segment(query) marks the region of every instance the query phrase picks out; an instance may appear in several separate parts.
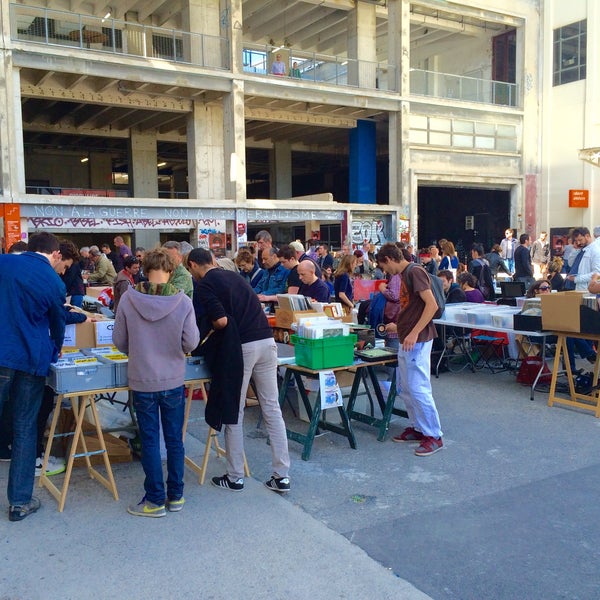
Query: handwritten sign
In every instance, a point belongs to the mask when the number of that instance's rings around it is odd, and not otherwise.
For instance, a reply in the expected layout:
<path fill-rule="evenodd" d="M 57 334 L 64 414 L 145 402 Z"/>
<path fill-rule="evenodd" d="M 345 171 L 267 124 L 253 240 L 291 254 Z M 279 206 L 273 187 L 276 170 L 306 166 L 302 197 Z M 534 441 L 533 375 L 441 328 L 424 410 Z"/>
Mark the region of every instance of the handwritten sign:
<path fill-rule="evenodd" d="M 573 189 L 569 189 L 569 207 L 584 208 L 588 208 L 589 204 L 589 190 L 585 189 L 579 190 Z"/>

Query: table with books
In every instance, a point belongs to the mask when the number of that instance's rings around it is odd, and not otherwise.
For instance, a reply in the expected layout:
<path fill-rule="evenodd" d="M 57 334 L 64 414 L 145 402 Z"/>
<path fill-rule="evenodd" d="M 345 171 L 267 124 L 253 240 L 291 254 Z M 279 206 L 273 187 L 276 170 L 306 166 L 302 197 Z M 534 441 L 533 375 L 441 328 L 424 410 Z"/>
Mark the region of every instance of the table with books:
<path fill-rule="evenodd" d="M 309 460 L 314 440 L 320 429 L 331 431 L 347 438 L 351 448 L 356 449 L 356 441 L 350 420 L 355 420 L 377 428 L 379 441 L 384 440 L 392 414 L 407 416 L 406 412 L 394 407 L 395 393 L 395 370 L 385 399 L 377 377 L 376 367 L 394 365 L 396 361 L 395 353 L 384 351 L 383 355 L 365 359 L 354 357 L 354 345 L 356 341 L 356 335 L 350 335 L 320 339 L 311 339 L 293 335 L 291 339 L 295 347 L 294 363 L 287 359 L 279 363 L 286 368 L 280 390 L 279 402 L 282 407 L 290 384 L 294 380 L 309 421 L 308 431 L 304 434 L 287 428 L 288 439 L 296 441 L 303 445 L 302 460 Z M 312 404 L 306 389 L 304 378 L 318 380 L 325 379 L 340 372 L 352 372 L 352 385 L 346 408 L 341 400 L 339 388 L 335 393 L 338 397 L 324 398 L 320 386 Z M 355 405 L 362 384 L 369 398 L 371 406 L 370 415 L 358 410 Z M 337 410 L 340 420 L 340 425 L 326 421 L 326 412 Z M 374 405 L 369 387 L 368 380 L 375 394 L 377 407 L 381 412 L 381 417 L 374 417 Z"/>
<path fill-rule="evenodd" d="M 444 345 L 436 361 L 432 363 L 438 377 L 440 365 L 445 358 L 451 360 L 457 359 L 457 355 L 453 355 L 447 346 L 448 338 L 448 328 L 454 328 L 459 331 L 463 330 L 471 332 L 478 330 L 484 331 L 484 335 L 480 336 L 490 347 L 499 342 L 502 336 L 506 336 L 506 340 L 510 353 L 515 361 L 519 358 L 519 350 L 516 344 L 516 336 L 521 336 L 532 344 L 536 344 L 540 346 L 539 368 L 530 386 L 530 399 L 534 400 L 534 391 L 544 371 L 546 352 L 546 339 L 555 334 L 550 331 L 539 331 L 514 329 L 514 319 L 520 308 L 491 304 L 466 303 L 447 304 L 444 315 L 439 319 L 434 319 L 434 324 L 441 326 L 441 337 Z M 463 362 L 456 369 L 448 363 L 450 372 L 467 367 L 474 371 L 478 366 L 488 366 L 491 373 L 499 372 L 506 369 L 509 360 L 502 360 L 499 368 L 495 368 L 489 360 L 478 363 L 478 359 L 473 357 L 472 348 L 465 343 L 465 336 L 456 335 L 458 343 L 455 349 L 459 352 L 458 356 Z"/>

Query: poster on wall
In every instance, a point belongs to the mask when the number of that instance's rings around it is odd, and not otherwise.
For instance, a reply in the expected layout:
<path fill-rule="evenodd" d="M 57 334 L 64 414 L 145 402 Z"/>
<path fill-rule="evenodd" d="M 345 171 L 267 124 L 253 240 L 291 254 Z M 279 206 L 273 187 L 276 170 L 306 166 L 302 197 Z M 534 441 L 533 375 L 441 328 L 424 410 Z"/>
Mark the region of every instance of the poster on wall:
<path fill-rule="evenodd" d="M 550 228 L 550 235 L 551 257 L 563 257 L 565 247 L 568 245 L 568 234 L 571 228 L 572 227 L 563 227 L 559 228 Z"/>
<path fill-rule="evenodd" d="M 202 219 L 198 221 L 198 248 L 213 249 L 211 245 L 211 236 L 220 236 L 223 242 L 223 252 L 225 248 L 225 243 L 226 221 L 223 219 Z"/>
<path fill-rule="evenodd" d="M 208 236 L 209 248 L 217 258 L 224 257 L 226 254 L 226 236 L 222 232 L 217 234 L 209 234 Z"/>

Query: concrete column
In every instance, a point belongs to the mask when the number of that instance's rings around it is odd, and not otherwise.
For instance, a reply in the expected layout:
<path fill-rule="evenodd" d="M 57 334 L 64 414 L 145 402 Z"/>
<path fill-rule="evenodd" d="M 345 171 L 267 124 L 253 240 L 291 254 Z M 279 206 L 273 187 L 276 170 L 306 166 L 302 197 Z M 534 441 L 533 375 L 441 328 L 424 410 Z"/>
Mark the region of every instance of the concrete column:
<path fill-rule="evenodd" d="M 151 31 L 146 30 L 142 25 L 137 22 L 137 13 L 125 13 L 125 20 L 129 22 L 125 28 L 123 41 L 126 46 L 125 50 L 127 54 L 151 57 L 153 54 L 152 36 Z"/>
<path fill-rule="evenodd" d="M 410 92 L 410 0 L 398 0 L 388 4 L 388 65 L 395 65 L 395 75 L 388 72 L 389 84 L 388 89 L 397 91 L 407 98 Z M 391 85 L 395 81 L 395 85 Z"/>
<path fill-rule="evenodd" d="M 112 189 L 112 156 L 108 153 L 91 152 L 89 158 L 90 180 L 89 186 L 93 189 Z"/>
<path fill-rule="evenodd" d="M 7 52 L 2 52 L 2 63 L 0 67 L 0 113 L 4 118 L 0 119 L 0 160 L 1 178 L 0 183 L 4 200 L 10 202 L 13 194 L 25 193 L 25 174 L 20 85 L 20 73 L 19 69 L 14 68 L 11 54 Z"/>
<path fill-rule="evenodd" d="M 349 202 L 353 203 L 370 204 L 376 204 L 376 126 L 374 121 L 359 120 L 355 129 L 350 130 L 350 147 Z"/>
<path fill-rule="evenodd" d="M 129 143 L 130 187 L 134 197 L 141 198 L 158 198 L 158 193 L 157 146 L 156 139 L 156 130 L 150 130 L 142 132 L 135 129 L 131 129 Z"/>
<path fill-rule="evenodd" d="M 220 0 L 185 0 L 181 13 L 182 17 L 182 30 L 191 32 L 189 36 L 184 36 L 183 41 L 184 60 L 193 64 L 213 66 L 222 66 L 223 58 L 219 41 L 215 38 L 220 36 Z"/>
<path fill-rule="evenodd" d="M 150 250 L 160 245 L 160 231 L 156 229 L 136 229 L 134 232 L 134 245 L 131 249 L 135 252 L 135 247 L 142 247 L 148 250 Z"/>
<path fill-rule="evenodd" d="M 389 204 L 406 208 L 412 232 L 416 233 L 417 206 L 416 189 L 415 197 L 411 198 L 409 139 L 410 130 L 409 125 L 410 106 L 408 102 L 401 102 L 399 112 L 390 113 L 389 118 Z M 409 77 L 410 63 L 410 0 L 399 0 L 388 5 L 388 63 L 396 65 L 396 87 L 389 87 L 396 90 L 404 97 L 408 98 L 410 94 L 410 81 Z"/>
<path fill-rule="evenodd" d="M 225 198 L 234 200 L 238 202 L 246 202 L 245 136 L 244 105 L 244 81 L 233 79 L 232 84 L 232 91 L 224 99 L 224 116 L 223 120 L 224 134 L 225 188 Z"/>
<path fill-rule="evenodd" d="M 348 41 L 347 45 L 348 51 L 348 83 L 360 87 L 375 88 L 377 77 L 376 32 L 376 18 L 375 5 L 357 1 L 355 8 L 348 13 Z"/>
<path fill-rule="evenodd" d="M 196 101 L 193 106 L 193 110 L 188 119 L 187 132 L 188 158 L 188 175 L 189 195 L 190 199 L 215 200 L 221 200 L 225 198 L 224 128 L 223 126 L 224 114 L 223 106 L 218 104 L 206 104 Z"/>
<path fill-rule="evenodd" d="M 283 199 L 292 197 L 292 170 L 291 147 L 289 143 L 285 142 L 278 142 L 274 144 L 274 148 L 270 153 L 270 198 Z"/>

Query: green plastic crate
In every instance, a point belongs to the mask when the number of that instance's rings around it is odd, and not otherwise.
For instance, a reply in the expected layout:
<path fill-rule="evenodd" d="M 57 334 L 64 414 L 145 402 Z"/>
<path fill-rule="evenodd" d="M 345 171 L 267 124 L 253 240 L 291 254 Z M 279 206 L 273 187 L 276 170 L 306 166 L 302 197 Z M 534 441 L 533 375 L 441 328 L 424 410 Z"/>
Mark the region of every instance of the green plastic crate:
<path fill-rule="evenodd" d="M 290 339 L 295 349 L 295 361 L 297 365 L 306 367 L 315 370 L 345 366 L 352 366 L 354 359 L 354 347 L 358 337 L 354 334 L 346 336 L 342 336 L 319 339 L 313 339 L 300 337 L 296 335 L 291 335 Z"/>

